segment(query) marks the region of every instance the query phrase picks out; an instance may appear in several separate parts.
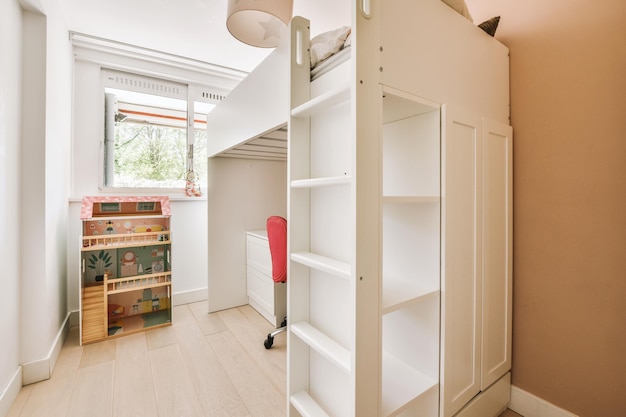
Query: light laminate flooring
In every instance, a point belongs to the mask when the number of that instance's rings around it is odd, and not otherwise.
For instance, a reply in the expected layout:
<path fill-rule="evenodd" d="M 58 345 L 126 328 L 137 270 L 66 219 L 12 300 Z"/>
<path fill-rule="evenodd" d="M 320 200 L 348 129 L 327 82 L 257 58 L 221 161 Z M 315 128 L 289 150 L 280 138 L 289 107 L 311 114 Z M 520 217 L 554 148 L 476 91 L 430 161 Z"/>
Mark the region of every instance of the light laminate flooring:
<path fill-rule="evenodd" d="M 266 350 L 262 343 L 273 327 L 248 305 L 207 315 L 206 301 L 173 307 L 173 325 L 83 346 L 79 345 L 78 328 L 72 328 L 62 350 L 51 379 L 23 387 L 6 417 L 176 417 L 180 416 L 191 417 L 281 417 L 286 415 L 286 340 L 285 333 L 276 336 L 273 349 Z"/>
<path fill-rule="evenodd" d="M 283 417 L 286 413 L 286 336 L 283 332 L 275 337 L 273 349 L 265 350 L 263 342 L 273 327 L 249 306 L 245 306 L 208 314 L 206 301 L 173 307 L 173 325 L 80 347 L 77 327 L 72 328 L 58 359 L 52 377 L 48 380 L 23 387 L 8 413 L 7 417 L 267 417 Z M 508 409 L 500 417 L 521 417 Z"/>

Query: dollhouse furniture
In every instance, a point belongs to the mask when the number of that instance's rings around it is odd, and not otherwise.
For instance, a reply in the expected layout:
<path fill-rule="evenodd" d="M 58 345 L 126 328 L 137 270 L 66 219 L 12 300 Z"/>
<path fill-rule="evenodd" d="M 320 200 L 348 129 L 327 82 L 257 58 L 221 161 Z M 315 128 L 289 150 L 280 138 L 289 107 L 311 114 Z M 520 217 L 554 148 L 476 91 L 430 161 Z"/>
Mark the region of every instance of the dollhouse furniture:
<path fill-rule="evenodd" d="M 81 285 L 80 292 L 80 344 L 87 344 L 156 327 L 171 325 L 171 264 L 170 205 L 168 197 L 85 197 L 82 201 L 81 212 L 82 228 L 80 266 Z"/>

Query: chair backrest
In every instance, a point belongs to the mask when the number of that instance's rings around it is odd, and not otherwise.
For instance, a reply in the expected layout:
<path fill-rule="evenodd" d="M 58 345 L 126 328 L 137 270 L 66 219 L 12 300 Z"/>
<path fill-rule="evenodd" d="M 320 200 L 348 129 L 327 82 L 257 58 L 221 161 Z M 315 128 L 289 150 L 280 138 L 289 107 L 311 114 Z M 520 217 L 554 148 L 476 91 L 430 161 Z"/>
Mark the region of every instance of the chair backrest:
<path fill-rule="evenodd" d="M 286 282 L 287 278 L 287 222 L 285 218 L 278 216 L 269 216 L 266 222 L 266 225 L 272 264 L 272 277 L 274 282 Z"/>

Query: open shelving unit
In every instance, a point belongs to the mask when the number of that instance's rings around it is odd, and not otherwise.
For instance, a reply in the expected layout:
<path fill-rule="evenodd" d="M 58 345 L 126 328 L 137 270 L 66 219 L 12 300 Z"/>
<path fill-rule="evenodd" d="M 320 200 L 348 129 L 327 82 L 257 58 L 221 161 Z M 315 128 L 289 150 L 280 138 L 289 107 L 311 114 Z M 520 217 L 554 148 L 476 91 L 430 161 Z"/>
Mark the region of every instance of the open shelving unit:
<path fill-rule="evenodd" d="M 410 415 L 436 416 L 438 411 L 439 360 L 440 238 L 440 111 L 438 106 L 389 88 L 383 88 L 382 165 L 382 303 L 380 311 L 382 326 L 382 383 L 381 416 L 395 416 L 407 411 Z"/>

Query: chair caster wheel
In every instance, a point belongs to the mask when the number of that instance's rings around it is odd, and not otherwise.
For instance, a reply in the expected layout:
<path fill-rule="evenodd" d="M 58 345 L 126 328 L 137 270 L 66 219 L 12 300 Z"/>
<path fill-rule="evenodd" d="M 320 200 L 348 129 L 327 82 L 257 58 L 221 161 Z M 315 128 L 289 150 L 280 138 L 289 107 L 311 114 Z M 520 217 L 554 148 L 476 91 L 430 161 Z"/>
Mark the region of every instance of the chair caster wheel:
<path fill-rule="evenodd" d="M 274 339 L 271 335 L 272 334 L 268 334 L 268 336 L 266 340 L 264 342 L 264 346 L 266 349 L 270 349 L 272 347 Z"/>

